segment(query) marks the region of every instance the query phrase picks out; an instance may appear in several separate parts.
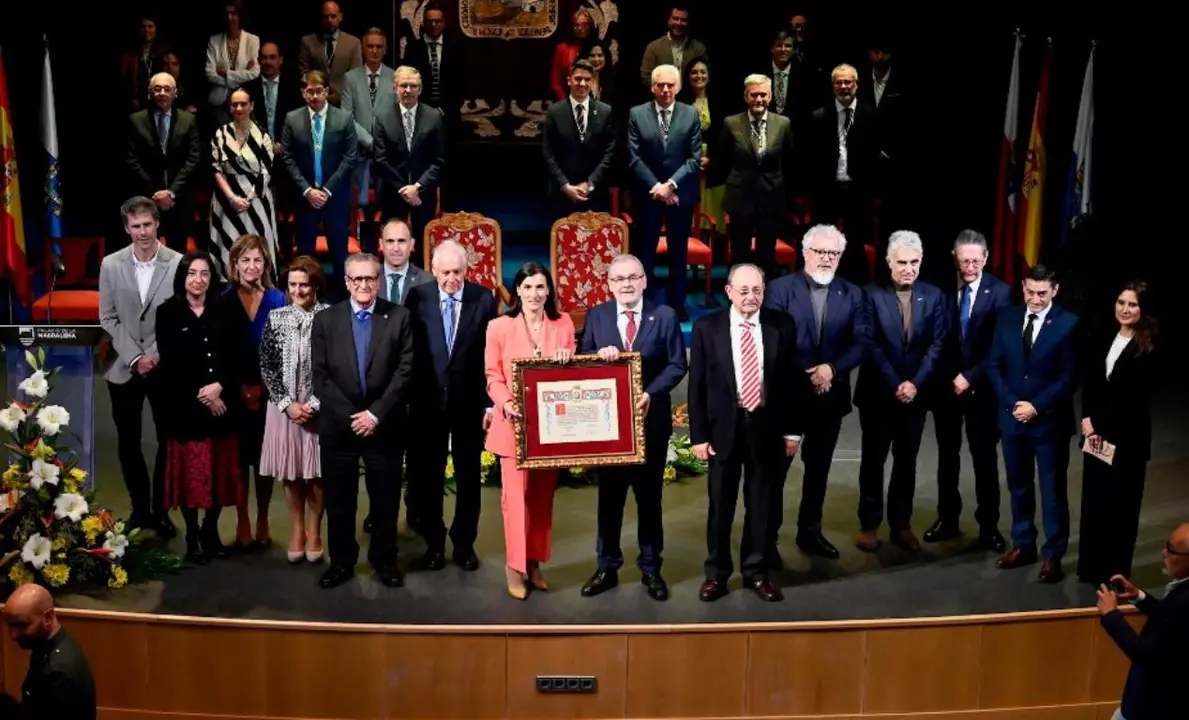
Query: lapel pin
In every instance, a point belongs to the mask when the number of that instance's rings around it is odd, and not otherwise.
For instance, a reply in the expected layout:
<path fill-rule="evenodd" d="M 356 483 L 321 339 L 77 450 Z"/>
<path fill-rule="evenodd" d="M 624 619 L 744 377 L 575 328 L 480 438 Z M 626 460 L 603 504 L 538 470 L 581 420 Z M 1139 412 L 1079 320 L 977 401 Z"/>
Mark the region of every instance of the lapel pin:
<path fill-rule="evenodd" d="M 648 319 L 650 322 L 654 320 L 654 318 L 653 316 L 649 316 Z"/>

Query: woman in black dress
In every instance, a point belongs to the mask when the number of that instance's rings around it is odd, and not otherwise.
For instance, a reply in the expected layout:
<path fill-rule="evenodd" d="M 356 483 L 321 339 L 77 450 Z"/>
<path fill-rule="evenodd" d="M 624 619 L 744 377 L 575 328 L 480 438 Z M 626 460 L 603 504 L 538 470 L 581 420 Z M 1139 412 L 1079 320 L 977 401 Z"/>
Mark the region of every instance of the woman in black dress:
<path fill-rule="evenodd" d="M 1150 401 L 1154 380 L 1153 342 L 1158 326 L 1151 309 L 1150 292 L 1147 283 L 1137 280 L 1124 285 L 1114 304 L 1115 321 L 1090 344 L 1086 357 L 1081 428 L 1088 450 L 1114 450 L 1110 463 L 1087 452 L 1084 457 L 1078 577 L 1094 586 L 1106 583 L 1115 573 L 1130 577 L 1151 444 Z"/>

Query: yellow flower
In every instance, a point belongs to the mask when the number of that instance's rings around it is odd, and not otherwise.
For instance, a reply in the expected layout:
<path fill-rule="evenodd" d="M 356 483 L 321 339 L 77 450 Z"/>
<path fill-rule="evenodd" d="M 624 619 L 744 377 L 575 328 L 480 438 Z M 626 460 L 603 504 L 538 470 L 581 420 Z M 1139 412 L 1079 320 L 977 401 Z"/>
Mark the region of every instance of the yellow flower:
<path fill-rule="evenodd" d="M 15 563 L 9 571 L 9 579 L 18 586 L 34 581 L 33 575 L 23 563 Z"/>
<path fill-rule="evenodd" d="M 69 580 L 70 570 L 68 566 L 61 564 L 51 564 L 45 566 L 42 570 L 42 576 L 51 586 L 58 587 L 62 586 Z"/>
<path fill-rule="evenodd" d="M 77 493 L 78 489 L 77 482 L 68 476 L 62 482 L 64 493 Z"/>
<path fill-rule="evenodd" d="M 452 456 L 448 456 L 446 465 L 445 470 L 445 479 L 452 479 L 454 476 L 454 465 Z"/>
<path fill-rule="evenodd" d="M 62 536 L 56 536 L 52 542 L 51 547 L 53 551 L 58 551 L 63 549 L 66 545 L 66 539 Z"/>
<path fill-rule="evenodd" d="M 663 475 L 663 480 L 667 483 L 675 481 L 677 478 L 677 472 L 675 466 L 669 465 L 665 467 Z"/>
<path fill-rule="evenodd" d="M 99 534 L 104 528 L 103 520 L 97 516 L 92 515 L 83 519 L 81 526 L 86 538 L 87 544 L 94 544 Z"/>
<path fill-rule="evenodd" d="M 108 586 L 113 589 L 119 589 L 126 585 L 128 580 L 127 572 L 121 567 L 117 565 L 112 567 L 112 576 L 108 582 Z"/>
<path fill-rule="evenodd" d="M 3 474 L 2 479 L 6 486 L 12 486 L 15 481 L 19 480 L 24 473 L 22 469 L 19 465 L 13 464 L 8 467 Z"/>
<path fill-rule="evenodd" d="M 487 451 L 483 451 L 481 454 L 481 464 L 482 468 L 487 469 L 495 465 L 497 459 L 494 453 Z"/>
<path fill-rule="evenodd" d="M 55 457 L 55 451 L 40 438 L 38 438 L 36 446 L 32 450 L 30 454 L 35 459 L 40 459 L 44 461 L 49 461 Z"/>
<path fill-rule="evenodd" d="M 77 482 L 81 482 L 85 480 L 87 476 L 86 471 L 76 467 L 69 472 L 69 477 Z"/>

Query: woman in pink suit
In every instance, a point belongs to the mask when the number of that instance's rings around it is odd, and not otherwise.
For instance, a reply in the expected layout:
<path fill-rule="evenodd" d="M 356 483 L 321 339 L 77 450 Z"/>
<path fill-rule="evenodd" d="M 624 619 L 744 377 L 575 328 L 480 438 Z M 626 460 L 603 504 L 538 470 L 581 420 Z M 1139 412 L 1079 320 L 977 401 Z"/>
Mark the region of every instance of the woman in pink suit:
<path fill-rule="evenodd" d="M 485 361 L 488 393 L 493 402 L 493 420 L 487 435 L 486 449 L 501 458 L 502 499 L 506 552 L 506 574 L 509 595 L 524 600 L 529 592 L 525 581 L 535 589 L 547 590 L 548 585 L 538 565 L 548 560 L 551 552 L 552 509 L 557 477 L 556 470 L 520 470 L 516 468 L 513 419 L 521 414 L 511 394 L 512 359 L 528 357 L 552 357 L 556 362 L 567 363 L 575 350 L 575 330 L 569 315 L 558 313 L 551 278 L 541 264 L 529 262 L 515 276 L 516 300 L 507 314 L 491 322 L 487 330 Z"/>

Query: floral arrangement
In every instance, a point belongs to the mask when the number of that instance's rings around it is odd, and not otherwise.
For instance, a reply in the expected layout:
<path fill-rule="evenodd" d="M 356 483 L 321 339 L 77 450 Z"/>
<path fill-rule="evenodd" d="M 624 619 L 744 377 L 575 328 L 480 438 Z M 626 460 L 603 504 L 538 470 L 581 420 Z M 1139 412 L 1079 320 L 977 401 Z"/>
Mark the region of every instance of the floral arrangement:
<path fill-rule="evenodd" d="M 44 348 L 35 353 L 26 350 L 26 362 L 34 372 L 17 386 L 25 401 L 12 401 L 0 413 L 0 428 L 7 437 L 2 446 L 9 452 L 9 465 L 0 478 L 0 571 L 11 586 L 34 582 L 55 588 L 103 583 L 116 590 L 131 581 L 140 582 L 180 566 L 180 559 L 160 551 L 141 549 L 138 529 L 126 533 L 125 523 L 113 517 L 109 511 L 94 506 L 92 494 L 82 489 L 88 474 L 77 466 L 77 456 L 61 439 L 72 418 L 63 406 L 48 404 L 52 379 L 61 368 L 46 369 Z"/>

